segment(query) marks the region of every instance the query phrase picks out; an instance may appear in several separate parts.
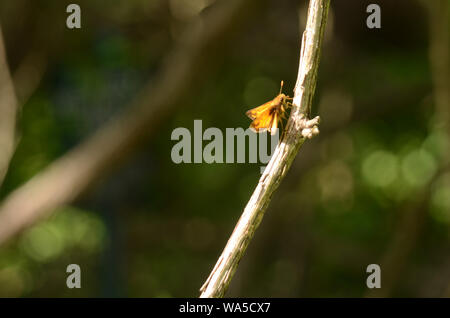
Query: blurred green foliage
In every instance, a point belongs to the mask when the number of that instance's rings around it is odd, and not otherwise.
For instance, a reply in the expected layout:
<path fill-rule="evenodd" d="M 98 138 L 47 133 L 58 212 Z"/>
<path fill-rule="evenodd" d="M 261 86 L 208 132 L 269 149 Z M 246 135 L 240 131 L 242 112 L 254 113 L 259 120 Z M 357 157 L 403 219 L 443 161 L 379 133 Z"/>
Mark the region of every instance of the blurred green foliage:
<path fill-rule="evenodd" d="M 449 155 L 449 137 L 444 129 L 436 125 L 428 51 L 426 14 L 417 1 L 378 1 L 384 10 L 382 30 L 369 30 L 364 26 L 366 1 L 333 1 L 330 21 L 323 50 L 313 113 L 322 116 L 321 135 L 306 144 L 277 192 L 230 286 L 229 296 L 317 297 L 340 296 L 364 296 L 367 292 L 365 271 L 368 264 L 379 263 L 392 248 L 404 216 L 425 208 L 420 230 L 410 229 L 412 248 L 395 280 L 392 296 L 442 296 L 450 287 L 449 225 L 450 221 L 450 173 L 441 173 L 441 165 Z M 202 119 L 204 128 L 248 127 L 245 111 L 270 99 L 278 93 L 280 79 L 285 81 L 285 92 L 290 93 L 294 86 L 298 64 L 299 32 L 297 6 L 304 7 L 305 1 L 267 1 L 237 35 L 225 55 L 198 90 L 178 108 L 148 141 L 141 145 L 133 157 L 78 201 L 59 209 L 51 218 L 35 225 L 0 249 L 0 296 L 73 296 L 195 297 L 218 257 L 258 180 L 260 164 L 174 164 L 170 158 L 172 130 L 178 127 L 193 129 L 193 119 Z M 147 82 L 156 82 L 161 62 L 187 25 L 197 18 L 200 11 L 215 1 L 116 1 L 113 5 L 105 1 L 79 1 L 82 11 L 82 30 L 70 30 L 64 28 L 67 1 L 33 1 L 19 0 L 0 3 L 0 17 L 12 72 L 18 69 L 24 57 L 38 47 L 47 51 L 47 67 L 39 86 L 22 108 L 18 124 L 20 139 L 6 179 L 0 193 L 3 198 L 84 139 L 126 106 Z M 65 286 L 67 264 L 80 264 L 82 272 L 82 289 L 70 290 Z M 416 199 L 429 192 L 429 199 L 423 207 Z"/>

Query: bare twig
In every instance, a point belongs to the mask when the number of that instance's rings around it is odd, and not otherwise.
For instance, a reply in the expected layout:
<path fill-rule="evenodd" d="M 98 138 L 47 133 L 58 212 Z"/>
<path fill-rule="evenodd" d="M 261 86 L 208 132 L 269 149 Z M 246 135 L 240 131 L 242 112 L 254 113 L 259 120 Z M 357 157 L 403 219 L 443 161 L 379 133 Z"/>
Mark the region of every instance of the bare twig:
<path fill-rule="evenodd" d="M 155 131 L 161 121 L 169 115 L 174 108 L 193 86 L 200 67 L 204 66 L 212 52 L 218 53 L 224 50 L 216 48 L 230 39 L 228 35 L 252 10 L 255 0 L 231 0 L 229 1 L 220 1 L 211 8 L 198 25 L 193 26 L 166 61 L 160 80 L 157 84 L 150 83 L 136 99 L 131 108 L 118 116 L 81 144 L 59 159 L 8 196 L 0 207 L 0 245 L 25 228 L 53 212 L 55 208 L 74 200 L 92 184 L 103 176 L 115 165 L 122 161 L 138 143 Z"/>
<path fill-rule="evenodd" d="M 0 28 L 0 186 L 8 169 L 9 163 L 15 147 L 15 130 L 16 122 L 17 104 L 18 104 L 10 74 L 8 67 L 5 48 L 4 45 L 1 27 Z"/>
<path fill-rule="evenodd" d="M 206 282 L 202 287 L 200 297 L 222 297 L 226 291 L 239 262 L 263 217 L 272 195 L 286 174 L 305 139 L 309 138 L 318 133 L 317 125 L 319 120 L 318 116 L 311 120 L 306 119 L 309 114 L 316 85 L 316 79 L 319 62 L 320 52 L 329 6 L 329 0 L 310 0 L 306 29 L 303 33 L 298 76 L 294 92 L 294 103 L 284 136 L 276 148 L 272 157 L 261 177 L 256 188 L 249 201 L 229 240 Z"/>

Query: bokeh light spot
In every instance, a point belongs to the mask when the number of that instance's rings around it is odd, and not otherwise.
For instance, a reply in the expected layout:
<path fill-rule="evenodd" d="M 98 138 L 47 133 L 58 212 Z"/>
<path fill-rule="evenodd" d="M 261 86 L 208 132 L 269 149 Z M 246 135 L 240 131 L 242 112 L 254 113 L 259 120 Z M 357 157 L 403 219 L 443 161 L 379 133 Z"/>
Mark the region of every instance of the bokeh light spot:
<path fill-rule="evenodd" d="M 29 230 L 24 236 L 22 240 L 22 245 L 26 253 L 33 259 L 39 262 L 46 262 L 51 260 L 58 256 L 61 252 L 64 246 L 63 242 L 63 238 L 58 228 L 51 224 L 47 223 L 43 223 L 36 226 Z"/>
<path fill-rule="evenodd" d="M 425 140 L 423 143 L 423 148 L 428 151 L 435 156 L 439 158 L 443 156 L 449 149 L 450 142 L 448 137 L 445 131 L 439 130 L 435 130 L 437 131 L 432 132 Z"/>
<path fill-rule="evenodd" d="M 379 187 L 384 187 L 388 186 L 395 181 L 398 175 L 398 161 L 397 157 L 393 154 L 389 152 L 381 150 L 376 150 L 368 155 L 363 161 L 362 170 L 363 176 L 369 184 Z"/>
<path fill-rule="evenodd" d="M 403 176 L 408 183 L 413 186 L 420 186 L 428 182 L 435 172 L 437 168 L 436 162 L 433 156 L 427 151 L 422 149 L 418 149 L 410 152 L 403 158 L 401 167 Z"/>
<path fill-rule="evenodd" d="M 353 192 L 353 177 L 352 173 L 350 169 L 344 162 L 340 161 L 333 161 L 321 169 L 321 170 L 318 176 L 323 200 L 344 200 L 348 198 Z"/>
<path fill-rule="evenodd" d="M 23 270 L 19 265 L 13 265 L 0 269 L 0 297 L 18 297 L 22 295 L 26 291 L 29 279 L 29 273 Z"/>
<path fill-rule="evenodd" d="M 431 198 L 431 214 L 434 219 L 439 222 L 444 223 L 450 224 L 450 173 L 447 173 L 442 176 L 434 183 Z"/>

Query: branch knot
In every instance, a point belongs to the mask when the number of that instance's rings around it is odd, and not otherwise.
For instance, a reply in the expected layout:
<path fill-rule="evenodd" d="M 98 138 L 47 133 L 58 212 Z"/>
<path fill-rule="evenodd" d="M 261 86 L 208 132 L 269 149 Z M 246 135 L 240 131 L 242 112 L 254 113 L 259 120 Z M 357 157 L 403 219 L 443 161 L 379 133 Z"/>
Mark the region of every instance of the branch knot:
<path fill-rule="evenodd" d="M 320 121 L 320 117 L 318 116 L 312 119 L 308 119 L 304 114 L 301 114 L 299 119 L 296 122 L 296 126 L 297 130 L 301 131 L 301 135 L 305 138 L 310 139 L 319 134 L 319 131 L 318 126 Z"/>

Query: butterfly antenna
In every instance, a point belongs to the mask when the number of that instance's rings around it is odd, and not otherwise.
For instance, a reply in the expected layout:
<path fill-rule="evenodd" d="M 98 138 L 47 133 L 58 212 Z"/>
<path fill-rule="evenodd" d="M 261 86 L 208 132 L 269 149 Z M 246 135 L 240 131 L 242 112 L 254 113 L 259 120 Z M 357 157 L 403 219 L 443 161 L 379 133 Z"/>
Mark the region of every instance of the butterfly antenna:
<path fill-rule="evenodd" d="M 279 94 L 281 94 L 284 83 L 282 79 L 280 87 L 280 91 Z"/>

